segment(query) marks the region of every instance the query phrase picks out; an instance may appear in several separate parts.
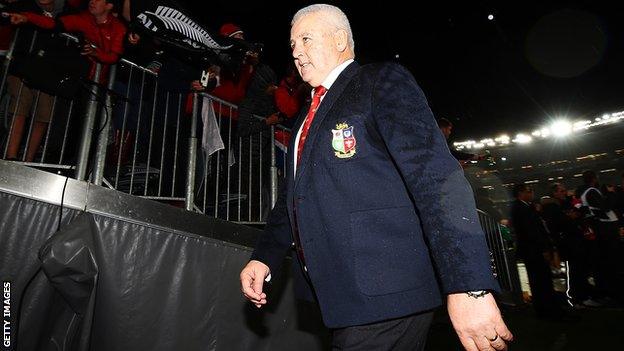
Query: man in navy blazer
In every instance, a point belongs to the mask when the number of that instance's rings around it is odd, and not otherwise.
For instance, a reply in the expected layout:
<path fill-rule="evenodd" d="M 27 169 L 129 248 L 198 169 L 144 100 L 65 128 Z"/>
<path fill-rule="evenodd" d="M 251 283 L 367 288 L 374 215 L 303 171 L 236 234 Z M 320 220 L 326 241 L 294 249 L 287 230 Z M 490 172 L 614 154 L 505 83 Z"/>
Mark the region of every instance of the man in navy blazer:
<path fill-rule="evenodd" d="M 292 248 L 296 248 L 295 286 L 298 296 L 318 301 L 325 325 L 334 329 L 334 350 L 422 350 L 433 311 L 446 298 L 449 315 L 462 343 L 467 350 L 504 350 L 512 336 L 503 321 L 491 291 L 498 288 L 492 274 L 484 235 L 480 227 L 471 190 L 458 163 L 451 154 L 422 92 L 409 72 L 398 64 L 376 64 L 361 66 L 354 62 L 354 42 L 347 17 L 340 9 L 329 5 L 311 5 L 299 11 L 292 20 L 290 41 L 294 60 L 300 74 L 320 95 L 313 97 L 312 111 L 304 111 L 295 126 L 288 154 L 287 178 L 251 259 L 240 275 L 243 294 L 259 308 L 268 301 L 262 285 L 277 276 L 283 259 Z"/>

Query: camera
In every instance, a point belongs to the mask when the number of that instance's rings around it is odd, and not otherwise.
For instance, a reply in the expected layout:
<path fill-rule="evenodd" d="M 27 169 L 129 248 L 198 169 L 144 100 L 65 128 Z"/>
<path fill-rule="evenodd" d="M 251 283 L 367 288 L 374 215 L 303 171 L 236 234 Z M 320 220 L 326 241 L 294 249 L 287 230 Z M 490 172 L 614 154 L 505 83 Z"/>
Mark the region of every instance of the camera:
<path fill-rule="evenodd" d="M 264 46 L 264 44 L 256 42 L 249 42 L 241 39 L 233 38 L 229 38 L 232 45 L 232 49 L 227 50 L 233 53 L 237 53 L 245 55 L 248 54 L 254 54 L 258 55 L 262 53 Z"/>

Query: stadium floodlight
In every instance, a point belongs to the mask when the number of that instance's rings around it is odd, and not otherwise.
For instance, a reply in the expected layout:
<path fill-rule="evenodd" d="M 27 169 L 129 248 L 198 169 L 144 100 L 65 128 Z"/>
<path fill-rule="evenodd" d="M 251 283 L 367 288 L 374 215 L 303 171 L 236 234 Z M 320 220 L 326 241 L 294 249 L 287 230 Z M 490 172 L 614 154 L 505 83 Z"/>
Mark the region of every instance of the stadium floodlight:
<path fill-rule="evenodd" d="M 499 144 L 504 145 L 509 144 L 510 140 L 510 137 L 506 135 L 502 135 L 494 139 L 495 141 L 501 143 Z"/>
<path fill-rule="evenodd" d="M 520 144 L 524 144 L 529 143 L 535 140 L 548 138 L 550 135 L 558 138 L 566 136 L 576 132 L 590 129 L 594 127 L 605 125 L 609 125 L 617 123 L 624 118 L 624 110 L 619 112 L 605 113 L 601 116 L 590 120 L 580 120 L 571 122 L 563 118 L 556 120 L 550 125 L 534 131 L 530 134 L 518 133 L 513 140 L 507 135 L 503 134 L 495 138 L 483 138 L 478 142 L 474 140 L 468 140 L 460 142 L 454 142 L 453 145 L 456 149 L 478 149 L 486 147 L 503 147 L 511 143 Z"/>
<path fill-rule="evenodd" d="M 551 133 L 556 137 L 564 137 L 568 135 L 572 132 L 572 127 L 571 123 L 565 120 L 557 120 L 551 124 L 550 129 Z"/>
<path fill-rule="evenodd" d="M 521 134 L 517 134 L 515 139 L 513 139 L 514 144 L 515 143 L 524 144 L 530 143 L 532 141 L 532 137 L 528 135 L 520 133 Z"/>
<path fill-rule="evenodd" d="M 592 122 L 589 120 L 581 120 L 583 121 L 578 121 L 573 123 L 573 131 L 583 130 L 588 129 L 591 125 Z"/>

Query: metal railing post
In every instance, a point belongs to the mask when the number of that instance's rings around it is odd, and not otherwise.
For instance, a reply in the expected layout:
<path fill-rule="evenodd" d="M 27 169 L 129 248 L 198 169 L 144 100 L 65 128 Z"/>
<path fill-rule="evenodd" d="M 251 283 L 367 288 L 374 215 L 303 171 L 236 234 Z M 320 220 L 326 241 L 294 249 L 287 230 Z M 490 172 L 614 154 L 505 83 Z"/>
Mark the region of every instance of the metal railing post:
<path fill-rule="evenodd" d="M 198 114 L 198 94 L 193 92 L 193 106 L 191 120 L 190 133 L 188 149 L 187 175 L 186 182 L 185 209 L 192 212 L 194 205 L 194 193 L 197 152 L 197 143 L 196 130 Z"/>
<path fill-rule="evenodd" d="M 271 209 L 273 208 L 277 200 L 278 184 L 278 175 L 276 161 L 275 138 L 275 126 L 271 125 L 269 133 L 270 133 L 270 193 Z"/>
<path fill-rule="evenodd" d="M 106 93 L 105 104 L 101 110 L 101 114 L 99 130 L 100 130 L 97 141 L 97 147 L 95 156 L 93 178 L 93 183 L 97 185 L 101 185 L 103 180 L 108 140 L 112 119 L 112 100 L 110 94 Z M 109 91 L 112 91 L 116 74 L 117 65 L 112 65 L 110 68 L 109 78 L 107 87 Z"/>
<path fill-rule="evenodd" d="M 101 74 L 102 67 L 101 63 L 97 63 L 93 80 L 95 84 L 91 85 L 90 94 L 88 98 L 88 103 L 83 126 L 81 139 L 78 154 L 76 169 L 76 180 L 85 180 L 87 175 L 88 168 L 89 154 L 97 111 L 98 103 L 97 99 L 98 93 L 98 86 L 99 78 Z"/>

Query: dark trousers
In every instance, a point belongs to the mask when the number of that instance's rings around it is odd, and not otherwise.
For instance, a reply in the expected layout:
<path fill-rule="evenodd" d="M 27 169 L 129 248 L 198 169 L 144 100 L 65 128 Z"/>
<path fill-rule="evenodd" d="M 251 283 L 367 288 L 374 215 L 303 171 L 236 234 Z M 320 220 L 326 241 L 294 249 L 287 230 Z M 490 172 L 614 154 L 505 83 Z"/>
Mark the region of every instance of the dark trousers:
<path fill-rule="evenodd" d="M 598 255 L 596 262 L 596 269 L 595 274 L 597 291 L 609 297 L 618 298 L 622 293 L 622 283 L 619 278 L 618 273 L 620 268 L 618 264 L 619 236 L 619 228 L 617 222 L 596 222 L 595 226 L 596 232 L 596 239 Z"/>
<path fill-rule="evenodd" d="M 556 300 L 554 288 L 553 287 L 552 276 L 549 265 L 540 253 L 537 253 L 524 258 L 524 261 L 529 281 L 531 291 L 533 307 L 538 317 L 543 318 L 552 317 L 556 317 L 562 313 L 562 311 Z"/>
<path fill-rule="evenodd" d="M 384 350 L 403 351 L 417 351 L 424 350 L 427 334 L 433 318 L 433 311 L 430 311 L 396 319 L 389 320 L 365 325 L 335 329 L 333 332 L 332 351 L 340 350 L 353 351 L 380 351 Z"/>

